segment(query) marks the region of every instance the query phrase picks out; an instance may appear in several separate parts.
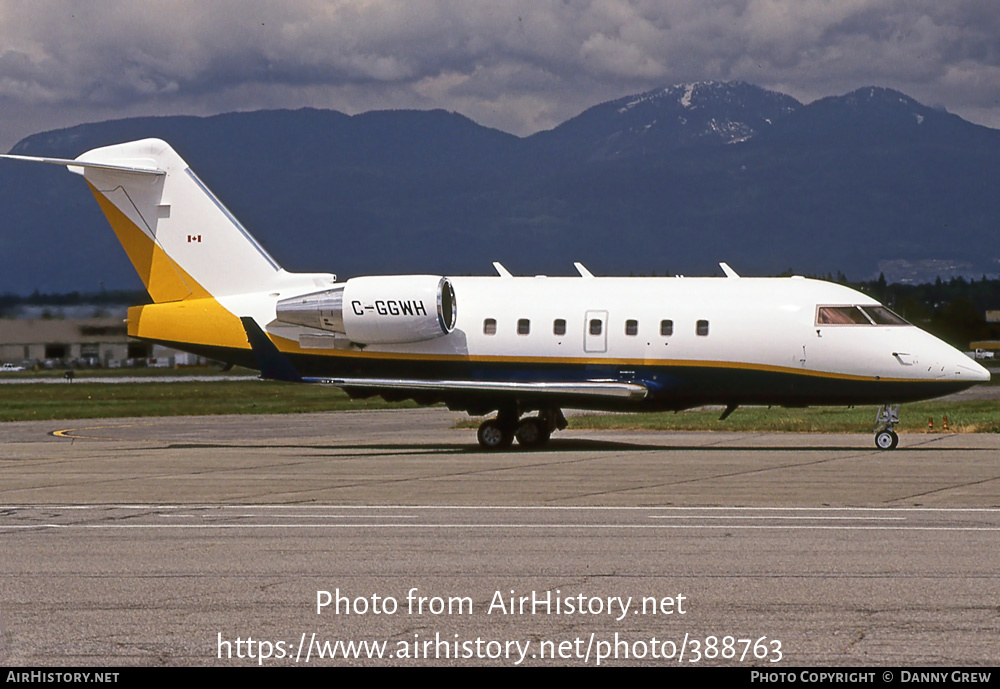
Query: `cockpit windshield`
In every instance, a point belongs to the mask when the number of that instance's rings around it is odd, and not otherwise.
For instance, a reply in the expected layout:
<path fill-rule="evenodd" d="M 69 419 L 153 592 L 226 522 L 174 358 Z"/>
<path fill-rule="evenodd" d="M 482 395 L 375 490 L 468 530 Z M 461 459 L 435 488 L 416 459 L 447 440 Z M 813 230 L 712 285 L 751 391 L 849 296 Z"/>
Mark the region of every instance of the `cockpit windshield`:
<path fill-rule="evenodd" d="M 845 306 L 819 306 L 817 310 L 816 325 L 863 325 L 896 326 L 910 325 L 907 321 L 884 306 L 874 305 L 849 305 Z"/>

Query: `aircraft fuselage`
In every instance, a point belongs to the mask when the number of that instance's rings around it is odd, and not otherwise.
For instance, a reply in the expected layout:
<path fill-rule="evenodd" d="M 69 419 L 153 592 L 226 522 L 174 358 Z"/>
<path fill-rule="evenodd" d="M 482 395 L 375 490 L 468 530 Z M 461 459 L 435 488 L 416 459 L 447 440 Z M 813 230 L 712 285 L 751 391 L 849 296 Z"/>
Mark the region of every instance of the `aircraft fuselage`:
<path fill-rule="evenodd" d="M 902 320 L 873 299 L 841 285 L 801 278 L 743 278 L 721 263 L 726 278 L 599 278 L 577 263 L 578 277 L 515 277 L 497 263 L 498 277 L 448 277 L 432 275 L 362 276 L 339 282 L 333 274 L 297 274 L 285 272 L 165 141 L 148 139 L 93 149 L 73 160 L 3 156 L 65 166 L 84 177 L 154 302 L 128 310 L 129 335 L 260 370 L 263 377 L 335 385 L 352 395 L 439 402 L 476 414 L 499 413 L 480 427 L 479 440 L 485 447 L 504 448 L 516 437 L 523 445 L 541 444 L 566 423 L 560 408 L 676 410 L 706 404 L 725 404 L 727 415 L 739 405 L 881 405 L 875 443 L 884 450 L 896 446 L 897 403 L 940 396 L 990 379 L 987 371 L 956 349 Z M 535 410 L 539 416 L 521 419 L 523 413 Z"/>

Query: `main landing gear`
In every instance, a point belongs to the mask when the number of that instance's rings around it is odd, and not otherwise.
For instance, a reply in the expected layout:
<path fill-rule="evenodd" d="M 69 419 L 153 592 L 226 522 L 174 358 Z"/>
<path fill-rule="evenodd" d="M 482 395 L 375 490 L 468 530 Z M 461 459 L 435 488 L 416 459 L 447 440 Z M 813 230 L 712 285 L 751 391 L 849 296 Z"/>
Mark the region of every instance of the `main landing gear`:
<path fill-rule="evenodd" d="M 899 420 L 898 413 L 900 406 L 899 404 L 886 404 L 879 407 L 876 418 L 875 435 L 875 443 L 876 447 L 882 450 L 891 450 L 897 447 L 899 438 L 893 429 L 895 425 Z"/>
<path fill-rule="evenodd" d="M 486 450 L 500 450 L 510 447 L 516 438 L 519 446 L 527 448 L 537 448 L 547 443 L 553 431 L 567 427 L 567 422 L 560 409 L 554 407 L 540 410 L 538 416 L 521 418 L 518 411 L 512 408 L 501 409 L 496 418 L 486 420 L 480 425 L 477 435 L 479 444 Z"/>

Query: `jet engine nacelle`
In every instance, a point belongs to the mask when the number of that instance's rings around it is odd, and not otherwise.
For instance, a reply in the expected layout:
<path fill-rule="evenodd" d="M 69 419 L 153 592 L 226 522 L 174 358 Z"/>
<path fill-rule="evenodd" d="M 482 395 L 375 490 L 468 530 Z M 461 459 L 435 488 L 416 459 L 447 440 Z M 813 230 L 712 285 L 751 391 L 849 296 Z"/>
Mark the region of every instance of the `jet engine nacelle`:
<path fill-rule="evenodd" d="M 351 341 L 361 344 L 386 344 L 418 342 L 446 335 L 454 329 L 456 318 L 456 306 L 453 286 L 447 278 L 428 275 L 405 276 L 370 276 L 354 278 L 331 289 L 279 301 L 276 308 L 278 321 L 344 334 Z"/>

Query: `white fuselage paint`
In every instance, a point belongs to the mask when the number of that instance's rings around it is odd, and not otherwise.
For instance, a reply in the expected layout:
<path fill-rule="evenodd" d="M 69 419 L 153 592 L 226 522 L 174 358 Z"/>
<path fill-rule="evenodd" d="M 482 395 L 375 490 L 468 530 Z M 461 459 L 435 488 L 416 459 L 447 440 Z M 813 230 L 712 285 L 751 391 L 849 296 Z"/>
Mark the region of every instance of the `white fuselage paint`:
<path fill-rule="evenodd" d="M 408 344 L 368 345 L 364 352 L 406 355 L 411 354 L 540 362 L 601 363 L 628 365 L 733 365 L 764 369 L 877 380 L 980 382 L 989 379 L 988 372 L 958 350 L 914 326 L 864 325 L 816 325 L 818 306 L 877 305 L 877 301 L 842 285 L 804 278 L 720 278 L 450 277 L 455 288 L 457 321 L 454 332 L 436 339 Z M 234 313 L 251 313 L 273 333 L 292 340 L 316 330 L 274 323 L 276 296 L 243 295 L 219 300 Z M 603 318 L 601 335 L 590 335 L 589 319 Z M 559 335 L 553 331 L 556 319 L 565 320 L 565 334 Z M 661 321 L 672 320 L 672 334 L 661 335 Z M 496 320 L 495 334 L 485 334 L 486 319 Z M 707 321 L 707 335 L 697 334 L 697 321 Z M 519 334 L 518 321 L 528 320 L 528 334 Z M 636 335 L 626 334 L 626 322 L 634 319 Z M 279 298 L 295 295 L 283 290 Z"/>

